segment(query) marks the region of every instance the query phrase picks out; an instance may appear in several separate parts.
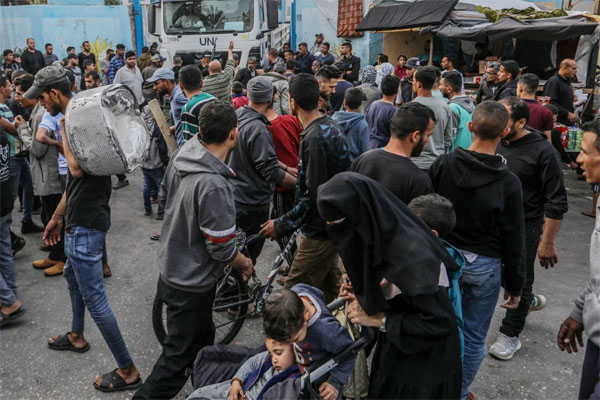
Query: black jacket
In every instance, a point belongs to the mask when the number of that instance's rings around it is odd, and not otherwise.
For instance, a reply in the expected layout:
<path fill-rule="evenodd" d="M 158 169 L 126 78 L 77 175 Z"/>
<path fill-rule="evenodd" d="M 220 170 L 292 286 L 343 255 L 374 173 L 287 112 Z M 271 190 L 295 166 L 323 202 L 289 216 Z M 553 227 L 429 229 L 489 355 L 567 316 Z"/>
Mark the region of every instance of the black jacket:
<path fill-rule="evenodd" d="M 516 91 L 518 80 L 513 78 L 512 80 L 503 84 L 498 87 L 494 93 L 493 100 L 498 101 L 504 98 L 513 96 L 517 96 Z"/>
<path fill-rule="evenodd" d="M 571 125 L 567 118 L 568 113 L 574 111 L 573 100 L 573 93 L 570 82 L 561 76 L 556 74 L 547 81 L 544 87 L 544 95 L 550 97 L 550 102 L 559 108 L 558 117 L 558 122 L 568 125 Z"/>
<path fill-rule="evenodd" d="M 26 49 L 22 52 L 21 59 L 21 64 L 24 70 L 30 74 L 34 75 L 41 69 L 45 67 L 45 61 L 43 55 L 40 51 L 36 50 L 35 49 L 33 53 Z"/>
<path fill-rule="evenodd" d="M 257 76 L 256 71 L 251 71 L 247 68 L 241 68 L 236 75 L 233 80 L 235 81 L 239 81 L 241 83 L 246 87 L 250 79 L 251 79 L 256 76 Z"/>
<path fill-rule="evenodd" d="M 454 230 L 446 239 L 459 249 L 490 257 L 501 258 L 505 267 L 503 280 L 505 288 L 511 295 L 520 295 L 524 286 L 525 260 L 522 256 L 525 243 L 525 230 L 523 212 L 523 199 L 519 179 L 509 170 L 503 157 L 483 154 L 457 148 L 451 153 L 442 155 L 430 166 L 429 173 L 435 192 L 447 198 L 454 204 L 457 222 Z"/>
<path fill-rule="evenodd" d="M 561 220 L 564 213 L 568 211 L 567 197 L 558 153 L 543 134 L 527 127 L 532 132 L 513 142 L 502 141 L 499 145 L 497 151 L 506 158 L 508 167 L 520 180 L 522 185 L 525 220 L 547 217 L 553 219 Z"/>
<path fill-rule="evenodd" d="M 349 56 L 351 57 L 346 58 L 342 57 L 338 62 L 343 64 L 343 68 L 341 68 L 344 73 L 343 76 L 344 79 L 354 84 L 354 82 L 358 81 L 361 62 L 360 58 L 354 55 Z M 350 74 L 346 74 L 347 70 L 352 72 Z"/>

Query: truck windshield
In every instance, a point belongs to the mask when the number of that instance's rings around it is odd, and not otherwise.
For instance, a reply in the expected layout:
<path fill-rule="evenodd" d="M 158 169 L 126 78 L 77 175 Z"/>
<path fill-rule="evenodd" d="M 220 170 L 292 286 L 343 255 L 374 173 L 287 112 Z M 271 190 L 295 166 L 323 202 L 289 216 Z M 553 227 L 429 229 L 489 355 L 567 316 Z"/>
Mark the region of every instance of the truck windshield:
<path fill-rule="evenodd" d="M 247 32 L 253 29 L 254 21 L 254 9 L 253 4 L 254 0 L 197 0 L 195 1 L 166 1 L 163 3 L 164 7 L 164 20 L 165 30 L 167 34 L 189 34 L 231 32 Z"/>

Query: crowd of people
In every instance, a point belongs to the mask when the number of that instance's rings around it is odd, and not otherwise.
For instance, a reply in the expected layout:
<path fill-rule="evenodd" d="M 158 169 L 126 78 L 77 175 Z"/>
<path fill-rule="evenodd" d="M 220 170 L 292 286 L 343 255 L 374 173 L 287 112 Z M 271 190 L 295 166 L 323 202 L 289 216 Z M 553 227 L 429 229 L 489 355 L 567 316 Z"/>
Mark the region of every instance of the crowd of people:
<path fill-rule="evenodd" d="M 21 198 L 21 234 L 44 233 L 46 257 L 32 262 L 48 276 L 64 274 L 73 306 L 71 331 L 48 340 L 48 348 L 83 353 L 91 348 L 84 335 L 84 314 L 87 307 L 119 367 L 94 379 L 94 387 L 102 391 L 133 390 L 135 399 L 172 398 L 182 389 L 198 351 L 213 343 L 212 305 L 220 272 L 228 264 L 250 279 L 266 238 L 275 239 L 282 250 L 298 228 L 302 234 L 288 261 L 291 268 L 280 281 L 284 288 L 270 295 L 262 312 L 267 350 L 248 360 L 230 381 L 197 390 L 190 398 L 258 398 L 275 383 L 297 376 L 312 365 L 334 355 L 352 342 L 348 333 L 331 314 L 325 305 L 341 295 L 350 322 L 379 330 L 370 376 L 369 398 L 478 398 L 469 390 L 488 351 L 485 345 L 497 300 L 503 287 L 506 313 L 488 353 L 501 360 L 510 360 L 523 345 L 519 338 L 530 312 L 544 309 L 548 299 L 534 291 L 536 263 L 547 269 L 558 263 L 556 244 L 563 216 L 569 210 L 562 167 L 575 168 L 596 190 L 600 179 L 600 120 L 585 123 L 581 154 L 574 160 L 565 153 L 554 123 L 578 124 L 570 82 L 576 77 L 577 63 L 565 58 L 542 90 L 551 103 L 543 107 L 536 99 L 540 78 L 522 71 L 514 59 L 488 63 L 476 97 L 465 94 L 465 79 L 453 54 L 426 66 L 421 57 L 399 56 L 394 67 L 382 53 L 375 64 L 362 67 L 349 42 L 342 42 L 337 60 L 321 33 L 313 45 L 301 42 L 295 52 L 287 42 L 282 49 L 270 49 L 262 61 L 250 56 L 242 68 L 231 41 L 225 61 L 204 53 L 199 61 L 177 54 L 168 69 L 154 44 L 139 55 L 119 44 L 99 61 L 84 41 L 79 54 L 71 47 L 65 60 L 58 60 L 50 43 L 41 54 L 31 37 L 20 57 L 6 49 L 0 71 L 1 205 L 1 326 L 22 318 L 25 309 L 17 296 L 13 256 L 26 245 L 23 238 L 10 230 L 15 200 Z M 142 166 L 144 214 L 163 220 L 161 232 L 151 235 L 158 243 L 158 298 L 167 304 L 168 335 L 150 375 L 143 381 L 129 352 L 107 298 L 103 281 L 110 276 L 105 239 L 111 223 L 110 193 L 129 184 L 124 174 L 113 187 L 111 177 L 86 174 L 70 148 L 63 115 L 74 93 L 114 83 L 128 86 L 142 111 L 155 98 L 169 114 L 170 132 L 162 132 L 157 122 L 150 126 L 150 151 Z M 599 397 L 600 339 L 600 220 L 597 216 L 590 257 L 592 279 L 558 332 L 558 348 L 572 352 L 583 346 L 582 330 L 588 337 L 579 398 Z M 335 368 L 319 386 L 319 395 L 326 400 L 339 399 L 354 367 L 353 358 Z M 262 236 L 243 254 L 236 246 L 236 229 Z M 174 135 L 179 149 L 170 156 L 164 135 Z M 40 209 L 43 228 L 32 221 L 36 209 Z"/>

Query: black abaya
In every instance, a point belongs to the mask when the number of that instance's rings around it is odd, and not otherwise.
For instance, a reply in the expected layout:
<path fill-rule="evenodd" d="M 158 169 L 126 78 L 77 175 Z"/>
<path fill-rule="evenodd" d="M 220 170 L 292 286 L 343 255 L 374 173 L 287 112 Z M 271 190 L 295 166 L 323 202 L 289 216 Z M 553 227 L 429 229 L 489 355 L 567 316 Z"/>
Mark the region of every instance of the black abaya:
<path fill-rule="evenodd" d="M 387 312 L 386 333 L 380 333 L 373 360 L 370 378 L 369 399 L 459 399 L 461 391 L 461 365 L 459 340 L 455 316 L 445 288 L 440 288 L 438 293 L 411 297 L 401 294 L 388 301 L 390 308 Z"/>

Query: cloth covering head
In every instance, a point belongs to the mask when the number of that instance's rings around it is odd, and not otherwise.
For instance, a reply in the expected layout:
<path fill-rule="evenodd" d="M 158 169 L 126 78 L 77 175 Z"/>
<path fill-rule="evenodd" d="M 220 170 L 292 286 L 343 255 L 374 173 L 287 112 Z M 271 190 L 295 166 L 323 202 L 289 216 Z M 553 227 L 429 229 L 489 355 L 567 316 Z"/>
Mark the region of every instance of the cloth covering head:
<path fill-rule="evenodd" d="M 380 86 L 381 82 L 386 76 L 391 75 L 394 71 L 394 66 L 390 63 L 383 63 L 377 71 L 377 73 L 375 83 L 376 85 Z"/>
<path fill-rule="evenodd" d="M 260 76 L 259 77 L 255 77 L 250 80 L 247 85 L 247 89 L 248 99 L 256 103 L 267 103 L 272 101 L 273 95 L 273 86 L 271 81 L 268 77 Z"/>
<path fill-rule="evenodd" d="M 404 295 L 411 296 L 436 293 L 439 289 L 440 264 L 443 262 L 449 271 L 456 271 L 458 267 L 441 242 L 432 232 L 430 228 L 399 199 L 379 183 L 365 176 L 352 172 L 344 172 L 336 175 L 326 183 L 319 187 L 317 197 L 320 216 L 327 222 L 326 227 L 329 236 L 342 259 L 360 305 L 370 316 L 385 310 L 389 307 L 379 283 L 383 278 L 397 286 Z"/>
<path fill-rule="evenodd" d="M 362 78 L 362 82 L 365 83 L 369 83 L 374 84 L 376 80 L 377 74 L 377 72 L 374 66 L 370 65 L 363 67 Z"/>

